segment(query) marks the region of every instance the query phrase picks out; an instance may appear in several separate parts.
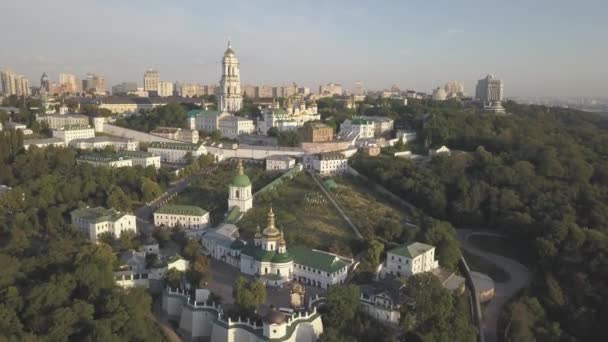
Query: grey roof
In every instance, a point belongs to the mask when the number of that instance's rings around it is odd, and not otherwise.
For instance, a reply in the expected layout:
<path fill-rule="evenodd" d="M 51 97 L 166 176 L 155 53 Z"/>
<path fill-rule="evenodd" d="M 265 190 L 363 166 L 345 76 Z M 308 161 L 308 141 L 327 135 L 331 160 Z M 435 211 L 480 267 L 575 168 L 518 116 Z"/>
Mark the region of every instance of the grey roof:
<path fill-rule="evenodd" d="M 112 136 L 95 136 L 95 137 L 79 139 L 74 139 L 70 141 L 73 142 L 87 142 L 91 143 L 102 142 L 109 142 L 107 141 L 114 142 L 122 142 L 135 141 L 131 139 L 130 139 Z"/>
<path fill-rule="evenodd" d="M 232 235 L 238 229 L 235 225 L 231 224 L 224 224 L 216 229 L 210 231 L 203 235 L 203 239 L 210 241 L 212 241 L 217 244 L 229 248 L 235 239 Z"/>
<path fill-rule="evenodd" d="M 285 161 L 290 161 L 295 159 L 287 155 L 272 155 L 265 158 L 268 160 Z"/>
<path fill-rule="evenodd" d="M 65 142 L 61 139 L 57 138 L 44 138 L 40 139 L 26 139 L 23 141 L 24 145 L 34 145 L 43 144 L 58 143 Z"/>

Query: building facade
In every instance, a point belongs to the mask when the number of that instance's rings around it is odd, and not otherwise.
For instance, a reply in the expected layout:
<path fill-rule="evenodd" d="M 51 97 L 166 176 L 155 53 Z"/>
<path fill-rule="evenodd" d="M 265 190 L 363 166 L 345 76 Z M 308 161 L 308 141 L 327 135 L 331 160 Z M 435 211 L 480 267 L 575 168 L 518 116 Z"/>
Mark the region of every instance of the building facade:
<path fill-rule="evenodd" d="M 281 131 L 291 131 L 296 130 L 301 127 L 306 123 L 312 121 L 319 121 L 321 117 L 317 109 L 317 105 L 314 101 L 308 105 L 301 99 L 294 102 L 291 97 L 284 102 L 284 106 L 280 108 L 278 101 L 273 101 L 272 107 L 262 110 L 262 119 L 258 123 L 258 131 L 262 134 L 266 134 L 270 128 L 274 127 Z"/>
<path fill-rule="evenodd" d="M 39 148 L 44 148 L 50 146 L 61 147 L 65 147 L 67 146 L 64 140 L 57 138 L 45 138 L 41 139 L 25 139 L 23 142 L 23 146 L 25 150 L 29 150 L 32 146 L 35 146 Z"/>
<path fill-rule="evenodd" d="M 99 149 L 103 149 L 111 145 L 115 150 L 120 151 L 122 150 L 133 151 L 137 150 L 139 147 L 139 142 L 134 140 L 124 138 L 108 136 L 98 136 L 94 137 L 85 139 L 74 139 L 69 142 L 69 146 L 79 149 L 88 150 Z"/>
<path fill-rule="evenodd" d="M 302 137 L 303 142 L 312 142 L 312 143 L 333 141 L 334 137 L 334 129 L 331 127 L 322 123 L 314 122 L 304 125 L 301 131 Z"/>
<path fill-rule="evenodd" d="M 36 121 L 42 124 L 46 124 L 51 129 L 60 129 L 66 126 L 72 125 L 76 125 L 85 126 L 89 125 L 89 119 L 87 116 L 79 114 L 54 114 L 50 115 L 36 115 Z"/>
<path fill-rule="evenodd" d="M 168 97 L 173 96 L 174 86 L 175 85 L 171 82 L 163 81 L 159 81 L 157 85 L 157 95 L 160 97 Z"/>
<path fill-rule="evenodd" d="M 348 160 L 344 154 L 339 152 L 327 152 L 323 153 L 304 156 L 303 160 L 304 162 L 304 168 L 315 171 L 317 173 L 322 176 L 328 176 L 332 175 L 341 174 L 347 171 L 348 165 Z"/>
<path fill-rule="evenodd" d="M 151 92 L 157 92 L 158 90 L 158 84 L 160 81 L 160 75 L 158 71 L 153 69 L 149 69 L 145 71 L 143 79 L 144 89 L 144 91 Z"/>
<path fill-rule="evenodd" d="M 89 126 L 79 125 L 67 125 L 62 128 L 58 129 L 53 129 L 52 132 L 53 137 L 61 139 L 67 144 L 71 141 L 75 139 L 86 139 L 95 137 L 95 132 L 93 128 Z"/>
<path fill-rule="evenodd" d="M 29 80 L 25 77 L 23 75 L 19 75 L 10 70 L 5 70 L 0 72 L 0 83 L 2 86 L 3 94 L 7 96 L 14 95 L 21 97 L 22 96 L 29 96 L 30 94 Z"/>
<path fill-rule="evenodd" d="M 482 79 L 478 81 L 476 88 L 476 99 L 481 102 L 484 108 L 489 111 L 498 112 L 503 112 L 505 111 L 502 105 L 503 96 L 504 88 L 502 80 L 495 78 L 495 75 L 490 74 Z"/>
<path fill-rule="evenodd" d="M 196 129 L 188 130 L 175 127 L 158 127 L 151 131 L 150 134 L 160 136 L 165 138 L 174 140 L 183 141 L 189 143 L 195 144 L 199 142 L 199 133 Z"/>
<path fill-rule="evenodd" d="M 228 43 L 228 47 L 224 54 L 222 61 L 222 76 L 220 82 L 219 107 L 218 107 L 221 112 L 231 112 L 233 113 L 239 111 L 242 107 L 242 95 L 240 81 L 240 76 L 239 63 L 236 55 L 229 41 Z"/>
<path fill-rule="evenodd" d="M 153 166 L 157 171 L 161 166 L 161 157 L 152 153 L 143 151 L 135 150 L 122 150 L 117 153 L 118 155 L 128 159 L 132 159 L 133 166 L 141 166 L 145 168 L 149 166 Z"/>
<path fill-rule="evenodd" d="M 287 171 L 295 166 L 295 159 L 289 156 L 285 155 L 274 155 L 266 157 L 266 171 Z"/>
<path fill-rule="evenodd" d="M 71 221 L 74 226 L 88 235 L 89 241 L 96 243 L 100 234 L 109 233 L 118 239 L 122 233 L 128 231 L 136 233 L 136 217 L 130 214 L 122 213 L 113 209 L 109 209 L 98 207 L 96 208 L 83 208 L 77 209 L 71 212 Z"/>
<path fill-rule="evenodd" d="M 375 125 L 373 121 L 362 118 L 354 118 L 352 119 L 346 119 L 340 126 L 340 136 L 345 137 L 354 134 L 360 139 L 367 139 L 375 137 Z"/>
<path fill-rule="evenodd" d="M 151 142 L 148 146 L 148 152 L 149 152 L 161 157 L 161 162 L 180 163 L 185 163 L 187 154 L 190 153 L 195 160 L 207 152 L 203 145 L 200 145 L 185 143 Z"/>
<path fill-rule="evenodd" d="M 103 166 L 111 168 L 129 167 L 133 166 L 133 161 L 129 158 L 120 156 L 116 154 L 108 154 L 110 155 L 95 153 L 89 153 L 78 156 L 76 159 L 77 164 L 89 164 L 95 166 Z"/>
<path fill-rule="evenodd" d="M 179 224 L 182 228 L 189 229 L 199 229 L 206 228 L 209 223 L 209 213 L 201 208 L 200 207 L 183 205 L 165 205 L 157 210 L 153 215 L 154 217 L 154 225 L 158 227 L 162 226 L 172 228 Z"/>
<path fill-rule="evenodd" d="M 403 276 L 407 277 L 413 275 L 425 272 L 431 272 L 439 267 L 438 263 L 435 259 L 435 247 L 433 246 L 417 242 L 416 242 L 406 246 L 401 246 L 388 251 L 386 260 L 382 267 L 381 274 L 384 275 L 391 275 L 399 277 Z"/>

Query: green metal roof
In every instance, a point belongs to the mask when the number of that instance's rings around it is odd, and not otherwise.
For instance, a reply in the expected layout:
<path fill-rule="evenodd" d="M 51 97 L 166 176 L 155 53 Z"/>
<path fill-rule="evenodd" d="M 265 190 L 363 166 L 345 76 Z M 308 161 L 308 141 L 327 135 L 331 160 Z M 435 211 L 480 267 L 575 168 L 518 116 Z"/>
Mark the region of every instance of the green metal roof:
<path fill-rule="evenodd" d="M 72 211 L 71 214 L 76 217 L 83 220 L 96 223 L 108 221 L 115 221 L 121 217 L 126 215 L 114 209 L 109 209 L 101 207 L 97 207 L 95 208 L 80 208 Z"/>
<path fill-rule="evenodd" d="M 316 269 L 326 272 L 333 273 L 347 266 L 347 263 L 338 257 L 325 252 L 315 250 L 301 246 L 289 247 L 289 251 L 293 256 L 295 264 L 298 264 Z"/>
<path fill-rule="evenodd" d="M 233 178 L 232 183 L 232 185 L 238 187 L 246 187 L 251 186 L 251 183 L 249 177 L 246 175 L 237 175 Z"/>
<path fill-rule="evenodd" d="M 219 115 L 220 113 L 220 111 L 216 110 L 200 110 L 196 109 L 188 112 L 188 116 L 190 117 L 194 117 L 208 115 Z"/>
<path fill-rule="evenodd" d="M 434 248 L 434 246 L 429 245 L 422 243 L 416 242 L 406 246 L 404 245 L 388 251 L 390 253 L 410 258 L 414 258 Z"/>
<path fill-rule="evenodd" d="M 232 224 L 236 222 L 241 216 L 240 208 L 237 206 L 235 206 L 231 208 L 225 220 L 226 223 L 230 223 Z"/>
<path fill-rule="evenodd" d="M 201 208 L 196 206 L 182 205 L 165 205 L 157 210 L 155 213 L 163 214 L 184 215 L 199 216 L 203 216 L 207 214 L 207 212 Z"/>
<path fill-rule="evenodd" d="M 195 151 L 199 149 L 201 145 L 194 144 L 188 143 L 183 143 L 163 142 L 159 142 L 155 141 L 149 143 L 148 148 L 172 149 L 179 150 L 184 150 Z"/>
<path fill-rule="evenodd" d="M 290 253 L 278 253 L 275 251 L 265 251 L 260 247 L 249 244 L 242 249 L 241 254 L 250 256 L 256 260 L 260 261 L 278 263 L 284 263 L 295 260 Z"/>

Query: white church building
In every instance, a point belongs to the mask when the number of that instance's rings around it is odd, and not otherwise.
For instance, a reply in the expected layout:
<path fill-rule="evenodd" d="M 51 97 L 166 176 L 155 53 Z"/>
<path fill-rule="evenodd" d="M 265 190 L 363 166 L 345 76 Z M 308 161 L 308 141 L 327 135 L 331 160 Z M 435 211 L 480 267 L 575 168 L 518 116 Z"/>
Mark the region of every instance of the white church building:
<path fill-rule="evenodd" d="M 201 243 L 207 255 L 237 268 L 243 273 L 257 277 L 267 285 L 280 286 L 291 281 L 296 280 L 304 284 L 323 288 L 327 288 L 331 285 L 344 283 L 348 273 L 348 268 L 355 262 L 351 259 L 330 253 L 301 246 L 288 248 L 282 231 L 276 227 L 274 213 L 271 207 L 268 214 L 266 228 L 262 231 L 258 228 L 251 243 L 241 240 L 238 232 L 238 228 L 232 220 L 204 233 L 201 237 Z M 253 207 L 253 199 L 249 177 L 245 175 L 242 164 L 238 163 L 238 173 L 233 179 L 229 186 L 229 217 L 233 216 L 235 209 L 245 212 Z"/>

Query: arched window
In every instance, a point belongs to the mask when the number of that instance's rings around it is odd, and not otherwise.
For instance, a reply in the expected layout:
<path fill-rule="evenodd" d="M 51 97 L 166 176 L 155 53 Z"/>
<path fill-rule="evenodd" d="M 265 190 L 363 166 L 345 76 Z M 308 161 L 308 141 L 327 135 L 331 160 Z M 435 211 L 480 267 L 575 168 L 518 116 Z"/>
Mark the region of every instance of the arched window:
<path fill-rule="evenodd" d="M 239 195 L 239 190 L 236 190 L 235 193 L 235 195 L 238 199 Z"/>

